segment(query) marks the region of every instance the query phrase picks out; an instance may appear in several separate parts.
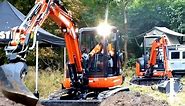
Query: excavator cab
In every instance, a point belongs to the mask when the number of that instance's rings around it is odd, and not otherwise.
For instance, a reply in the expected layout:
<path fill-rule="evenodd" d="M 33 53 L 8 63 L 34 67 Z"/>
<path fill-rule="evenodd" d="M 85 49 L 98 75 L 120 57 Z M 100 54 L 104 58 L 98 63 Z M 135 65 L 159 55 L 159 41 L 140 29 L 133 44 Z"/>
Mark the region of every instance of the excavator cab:
<path fill-rule="evenodd" d="M 81 28 L 79 32 L 80 43 L 82 51 L 83 64 L 85 68 L 86 72 L 86 75 L 90 77 L 104 77 L 109 76 L 120 75 L 121 65 L 121 56 L 118 56 L 121 54 L 119 50 L 119 37 L 120 37 L 117 31 L 119 31 L 115 28 L 116 27 L 112 28 L 111 32 L 106 38 L 102 38 L 97 32 L 97 27 L 88 27 L 84 28 Z M 90 54 L 95 48 L 96 50 L 96 45 L 97 45 L 101 46 L 97 49 L 99 49 L 93 56 L 87 55 Z M 90 57 L 85 57 L 85 56 L 89 56 Z M 116 54 L 117 53 L 119 54 Z"/>
<path fill-rule="evenodd" d="M 111 33 L 106 38 L 100 37 L 102 36 L 98 34 L 97 29 L 99 27 L 84 27 L 86 28 L 81 28 L 79 31 L 79 39 L 82 55 L 82 64 L 84 72 L 83 75 L 84 76 L 87 78 L 88 82 L 87 86 L 89 86 L 91 88 L 104 88 L 109 89 L 107 88 L 112 87 L 120 85 L 123 83 L 124 78 L 121 74 L 122 70 L 121 66 L 122 64 L 122 54 L 120 51 L 119 43 L 120 39 L 119 31 L 118 31 L 116 27 L 112 27 L 111 29 Z M 70 77 L 69 79 L 70 74 L 68 70 L 66 70 L 65 73 L 65 77 L 63 83 L 64 88 L 70 88 Z M 107 84 L 105 83 L 107 79 L 110 79 L 110 83 Z M 93 84 L 91 81 L 92 79 L 97 79 Z M 118 80 L 120 80 L 118 82 L 114 83 L 113 81 L 117 79 Z M 93 50 L 95 50 L 95 54 L 94 52 L 92 56 L 91 54 Z"/>

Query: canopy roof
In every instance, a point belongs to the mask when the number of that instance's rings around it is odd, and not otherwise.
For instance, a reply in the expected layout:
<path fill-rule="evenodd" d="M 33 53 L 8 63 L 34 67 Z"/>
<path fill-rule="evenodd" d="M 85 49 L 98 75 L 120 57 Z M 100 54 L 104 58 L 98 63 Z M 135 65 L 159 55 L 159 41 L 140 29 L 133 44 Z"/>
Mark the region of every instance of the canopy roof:
<path fill-rule="evenodd" d="M 1 43 L 5 43 L 5 44 L 13 38 L 11 36 L 7 36 L 6 34 L 6 36 L 1 33 L 3 33 L 10 30 L 12 28 L 16 26 L 19 26 L 23 21 L 25 17 L 23 14 L 7 1 L 5 0 L 4 2 L 0 3 L 0 33 L 1 31 L 0 36 L 0 41 Z M 39 41 L 43 41 L 54 45 L 61 46 L 65 46 L 65 42 L 63 38 L 58 37 L 48 32 L 41 28 L 39 28 L 38 31 L 37 36 L 38 34 L 37 39 Z"/>
<path fill-rule="evenodd" d="M 185 35 L 174 31 L 169 29 L 165 27 L 154 27 L 154 29 L 156 29 L 168 35 L 179 36 L 185 36 Z"/>
<path fill-rule="evenodd" d="M 185 35 L 174 31 L 169 29 L 165 27 L 155 27 L 150 30 L 136 37 L 139 37 L 144 36 L 145 40 L 145 46 L 147 47 L 151 47 L 152 42 L 156 39 L 160 37 L 164 36 L 166 37 L 168 46 L 176 45 L 180 45 L 179 39 L 177 38 L 182 37 L 184 37 Z M 140 46 L 141 46 L 142 48 L 143 44 L 142 42 Z M 137 39 L 136 40 L 137 42 Z"/>

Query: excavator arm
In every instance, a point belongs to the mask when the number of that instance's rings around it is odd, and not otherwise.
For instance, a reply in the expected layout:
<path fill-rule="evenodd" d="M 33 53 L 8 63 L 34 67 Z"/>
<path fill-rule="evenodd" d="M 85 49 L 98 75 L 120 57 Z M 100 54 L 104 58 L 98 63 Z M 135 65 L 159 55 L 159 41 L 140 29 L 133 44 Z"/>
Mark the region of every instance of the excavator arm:
<path fill-rule="evenodd" d="M 28 50 L 29 50 L 29 44 L 32 37 L 32 35 L 36 35 L 38 27 L 42 26 L 45 20 L 49 17 L 54 21 L 56 22 L 59 27 L 64 32 L 66 45 L 69 59 L 68 68 L 70 75 L 71 82 L 73 87 L 77 87 L 79 83 L 78 76 L 82 73 L 81 56 L 81 52 L 79 48 L 78 39 L 78 38 L 75 32 L 75 25 L 70 14 L 66 12 L 68 11 L 61 5 L 62 2 L 58 0 L 36 0 L 34 7 L 33 7 L 24 20 L 21 25 L 13 29 L 11 33 L 14 39 L 13 39 L 5 49 L 9 62 L 9 64 L 2 65 L 0 68 L 0 74 L 1 72 L 0 81 L 0 87 L 6 97 L 15 101 L 18 102 L 22 103 L 26 105 L 31 105 L 29 104 L 35 105 L 37 101 L 37 99 L 26 87 L 22 81 L 21 76 L 26 70 L 27 72 L 27 66 L 25 62 L 25 58 Z"/>
<path fill-rule="evenodd" d="M 58 0 L 48 0 L 48 2 L 45 1 L 47 0 L 37 0 L 35 5 L 27 16 L 25 20 L 23 22 L 18 28 L 13 31 L 15 31 L 13 36 L 20 36 L 17 38 L 19 38 L 17 42 L 24 47 L 26 47 L 28 46 L 31 35 L 34 31 L 38 29 L 48 17 L 48 16 L 56 22 L 57 24 L 65 34 L 65 39 L 68 53 L 69 57 L 69 64 L 76 64 L 77 70 L 77 72 L 81 73 L 82 72 L 81 59 L 81 53 L 79 48 L 78 39 L 78 38 L 75 32 L 75 25 L 73 21 L 72 22 L 72 17 L 65 11 L 67 10 L 63 10 L 62 9 L 61 7 L 65 8 L 57 3 Z M 9 46 L 11 46 L 11 44 L 13 41 L 18 39 L 14 39 L 12 40 Z M 25 36 L 21 36 L 22 33 Z M 20 49 L 22 50 L 26 49 L 24 48 Z M 22 41 L 22 38 L 26 38 L 24 39 Z"/>

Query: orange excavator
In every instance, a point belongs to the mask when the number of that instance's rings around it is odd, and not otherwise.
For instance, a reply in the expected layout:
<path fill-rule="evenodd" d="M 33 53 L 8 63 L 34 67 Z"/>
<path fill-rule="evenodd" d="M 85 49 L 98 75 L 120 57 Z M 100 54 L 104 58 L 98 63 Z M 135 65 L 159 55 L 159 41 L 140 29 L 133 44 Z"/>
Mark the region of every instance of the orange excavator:
<path fill-rule="evenodd" d="M 50 96 L 50 100 L 42 102 L 45 105 L 55 103 L 57 102 L 51 100 L 69 100 L 73 101 L 80 100 L 101 100 L 119 91 L 128 90 L 127 88 L 120 87 L 123 83 L 124 78 L 121 73 L 121 68 L 119 56 L 120 55 L 119 44 L 118 40 L 120 36 L 117 30 L 110 29 L 110 34 L 114 35 L 115 37 L 112 47 L 114 47 L 113 51 L 115 55 L 109 56 L 105 42 L 103 46 L 105 51 L 100 55 L 103 56 L 101 64 L 100 63 L 101 68 L 96 68 L 92 67 L 92 64 L 99 64 L 101 61 L 95 61 L 100 54 L 96 53 L 88 59 L 83 57 L 79 45 L 78 36 L 75 31 L 75 24 L 73 21 L 71 16 L 65 8 L 60 0 L 36 0 L 34 7 L 30 11 L 21 25 L 13 29 L 11 32 L 13 39 L 5 49 L 6 53 L 9 63 L 4 65 L 0 66 L 0 87 L 4 95 L 8 98 L 14 101 L 27 105 L 35 105 L 39 99 L 29 91 L 22 81 L 22 77 L 27 73 L 27 66 L 25 57 L 29 49 L 30 40 L 34 37 L 33 41 L 34 43 L 38 27 L 40 27 L 49 16 L 59 27 L 64 34 L 68 56 L 67 70 L 65 72 L 65 76 L 64 80 L 62 84 L 63 88 L 59 91 Z M 111 67 L 109 67 L 109 59 L 111 58 L 113 63 Z M 94 62 L 89 62 L 91 58 Z M 106 42 L 106 37 L 104 37 L 104 38 Z"/>
<path fill-rule="evenodd" d="M 153 41 L 150 51 L 150 56 L 145 55 L 143 59 L 143 57 L 138 59 L 138 61 L 136 63 L 136 75 L 131 81 L 131 83 L 141 85 L 150 85 L 160 83 L 161 81 L 172 77 L 172 70 L 170 70 L 168 60 L 168 54 L 167 41 L 165 37 L 163 36 L 164 37 L 160 37 Z M 148 60 L 148 64 L 147 62 Z M 150 59 L 147 59 L 148 58 Z"/>

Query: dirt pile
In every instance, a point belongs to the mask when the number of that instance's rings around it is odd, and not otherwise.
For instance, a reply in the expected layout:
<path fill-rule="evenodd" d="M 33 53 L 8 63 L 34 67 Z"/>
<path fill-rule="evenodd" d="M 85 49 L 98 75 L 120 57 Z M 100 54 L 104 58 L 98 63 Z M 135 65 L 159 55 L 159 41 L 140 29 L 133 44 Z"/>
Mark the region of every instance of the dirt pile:
<path fill-rule="evenodd" d="M 142 95 L 138 92 L 134 93 L 130 92 L 121 92 L 119 93 L 114 95 L 108 98 L 104 101 L 102 102 L 100 106 L 169 106 L 167 102 L 166 101 L 162 101 L 156 100 L 152 97 L 147 95 Z"/>

